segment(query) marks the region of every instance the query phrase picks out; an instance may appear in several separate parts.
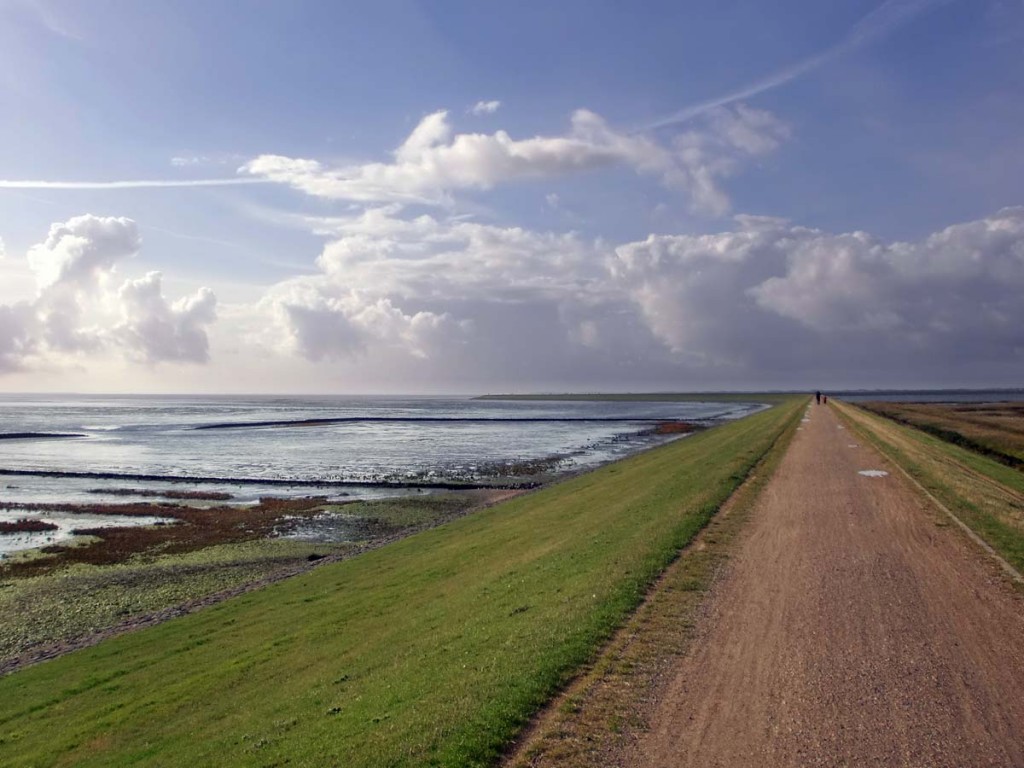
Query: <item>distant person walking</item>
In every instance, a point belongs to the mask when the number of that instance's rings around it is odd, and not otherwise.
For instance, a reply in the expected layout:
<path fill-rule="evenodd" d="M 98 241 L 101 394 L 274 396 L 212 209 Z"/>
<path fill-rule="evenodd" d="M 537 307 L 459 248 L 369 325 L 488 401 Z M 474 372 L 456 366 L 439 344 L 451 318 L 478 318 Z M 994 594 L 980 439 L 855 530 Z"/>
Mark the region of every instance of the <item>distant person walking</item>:
<path fill-rule="evenodd" d="M 827 405 L 828 401 L 828 399 L 827 395 L 823 395 L 822 398 L 822 400 L 823 404 Z"/>
<path fill-rule="evenodd" d="M 821 400 L 822 396 L 820 391 L 816 391 L 815 398 L 816 396 L 816 402 L 817 404 L 821 404 Z"/>

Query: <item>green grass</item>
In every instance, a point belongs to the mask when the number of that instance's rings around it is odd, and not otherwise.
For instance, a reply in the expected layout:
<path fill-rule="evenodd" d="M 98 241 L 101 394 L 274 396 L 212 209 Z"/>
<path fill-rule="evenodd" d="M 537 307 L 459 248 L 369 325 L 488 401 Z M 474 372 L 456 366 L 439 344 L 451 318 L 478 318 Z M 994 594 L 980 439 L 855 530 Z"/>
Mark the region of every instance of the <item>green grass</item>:
<path fill-rule="evenodd" d="M 448 516 L 460 514 L 475 506 L 487 502 L 487 491 L 455 491 L 352 502 L 339 505 L 324 505 L 325 510 L 372 520 L 397 528 L 404 528 L 428 524 Z"/>
<path fill-rule="evenodd" d="M 771 479 L 786 452 L 800 422 L 794 418 L 752 472 L 750 478 L 730 498 L 725 509 L 718 513 L 684 552 L 663 573 L 639 609 L 634 612 L 603 649 L 598 659 L 534 720 L 528 737 L 504 764 L 512 768 L 591 768 L 620 766 L 637 738 L 650 730 L 659 689 L 671 676 L 672 667 L 698 637 L 699 614 L 717 573 L 730 556 L 760 494 Z"/>
<path fill-rule="evenodd" d="M 840 404 L 839 411 L 863 439 L 867 440 L 900 466 L 937 499 L 984 540 L 1019 572 L 1024 573 L 1024 474 L 997 461 L 913 427 L 849 404 Z"/>
<path fill-rule="evenodd" d="M 587 660 L 639 602 L 650 583 L 703 526 L 806 403 L 803 397 L 785 404 L 498 505 L 345 562 L 329 565 L 181 619 L 119 638 L 0 679 L 0 764 L 7 766 L 54 765 L 465 766 L 492 764 L 523 723 Z"/>

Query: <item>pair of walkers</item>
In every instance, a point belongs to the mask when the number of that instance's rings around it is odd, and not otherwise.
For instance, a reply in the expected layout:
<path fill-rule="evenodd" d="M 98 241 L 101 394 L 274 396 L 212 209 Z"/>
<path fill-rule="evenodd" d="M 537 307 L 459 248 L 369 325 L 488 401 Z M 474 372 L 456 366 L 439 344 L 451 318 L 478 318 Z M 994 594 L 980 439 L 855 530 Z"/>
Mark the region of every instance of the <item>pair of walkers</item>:
<path fill-rule="evenodd" d="M 821 391 L 816 391 L 815 396 L 817 405 L 822 403 L 827 404 L 828 400 L 827 395 L 822 395 Z"/>

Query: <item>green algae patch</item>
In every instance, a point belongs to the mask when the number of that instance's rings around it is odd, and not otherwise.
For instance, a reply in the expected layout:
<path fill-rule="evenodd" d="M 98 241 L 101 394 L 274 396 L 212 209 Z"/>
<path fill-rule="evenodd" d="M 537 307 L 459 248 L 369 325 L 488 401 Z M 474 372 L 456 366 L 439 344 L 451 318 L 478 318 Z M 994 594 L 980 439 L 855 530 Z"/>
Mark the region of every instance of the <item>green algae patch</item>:
<path fill-rule="evenodd" d="M 217 546 L 186 554 L 137 556 L 122 564 L 106 566 L 76 564 L 39 576 L 0 579 L 0 669 L 4 661 L 41 646 L 72 642 L 144 616 L 265 578 L 279 570 L 305 563 L 310 555 L 326 551 L 324 546 L 278 539 Z"/>
<path fill-rule="evenodd" d="M 490 489 L 440 492 L 380 499 L 354 501 L 341 504 L 329 504 L 322 507 L 324 511 L 337 513 L 371 522 L 377 525 L 400 530 L 442 522 L 492 502 L 497 497 L 509 495 L 509 491 L 497 491 Z"/>
<path fill-rule="evenodd" d="M 103 643 L 0 679 L 0 765 L 104 765 L 467 766 L 492 764 L 530 716 L 571 678 L 639 603 L 652 582 L 700 530 L 803 407 L 803 397 L 501 504 L 367 553 L 249 593 L 200 612 Z"/>

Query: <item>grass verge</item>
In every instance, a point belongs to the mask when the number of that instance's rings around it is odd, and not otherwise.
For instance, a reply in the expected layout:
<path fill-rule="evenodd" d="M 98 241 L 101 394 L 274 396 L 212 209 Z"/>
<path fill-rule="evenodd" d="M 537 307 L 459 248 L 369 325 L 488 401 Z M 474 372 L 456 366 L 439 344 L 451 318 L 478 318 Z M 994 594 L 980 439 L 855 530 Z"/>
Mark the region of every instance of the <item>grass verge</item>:
<path fill-rule="evenodd" d="M 567 689 L 547 706 L 503 763 L 509 768 L 610 768 L 623 765 L 625 750 L 638 734 L 647 730 L 659 688 L 671 680 L 668 673 L 678 658 L 687 653 L 695 637 L 699 612 L 721 568 L 732 552 L 736 538 L 746 522 L 762 489 L 775 472 L 799 425 L 799 409 L 746 480 L 700 534 L 663 573 L 640 606 L 602 651 L 599 657 Z"/>
<path fill-rule="evenodd" d="M 1019 573 L 1024 573 L 1024 474 L 992 459 L 941 439 L 933 435 L 846 403 L 837 403 L 837 411 L 862 439 L 867 440 L 898 465 L 990 546 Z"/>
<path fill-rule="evenodd" d="M 950 404 L 879 402 L 859 403 L 861 408 L 928 433 L 945 441 L 970 450 L 1024 472 L 1024 403 L 976 403 Z"/>
<path fill-rule="evenodd" d="M 528 718 L 586 662 L 641 600 L 650 585 L 744 479 L 803 406 L 803 397 L 785 404 L 588 473 L 340 563 L 332 564 L 183 618 L 125 636 L 0 679 L 0 765 L 132 765 L 465 766 L 492 764 Z"/>

